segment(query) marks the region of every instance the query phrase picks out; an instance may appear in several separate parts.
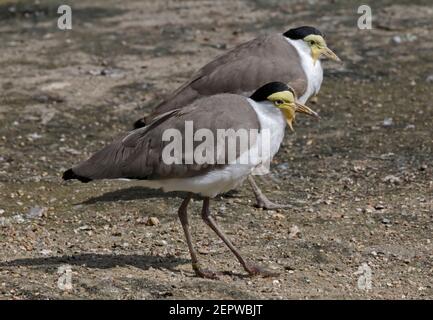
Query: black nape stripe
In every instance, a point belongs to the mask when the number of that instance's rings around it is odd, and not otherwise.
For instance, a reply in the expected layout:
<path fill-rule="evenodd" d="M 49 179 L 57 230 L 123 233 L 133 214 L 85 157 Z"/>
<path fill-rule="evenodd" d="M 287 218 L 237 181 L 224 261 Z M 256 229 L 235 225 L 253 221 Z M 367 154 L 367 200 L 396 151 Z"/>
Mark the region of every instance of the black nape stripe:
<path fill-rule="evenodd" d="M 250 97 L 253 100 L 258 102 L 263 101 L 265 101 L 268 97 L 274 93 L 284 91 L 292 91 L 292 89 L 285 84 L 280 82 L 272 82 L 267 84 L 266 84 L 255 91 Z"/>
<path fill-rule="evenodd" d="M 309 26 L 303 26 L 297 28 L 291 29 L 284 33 L 283 35 L 290 39 L 295 40 L 304 39 L 306 36 L 311 35 L 319 35 L 323 37 L 323 34 L 317 29 L 313 27 Z"/>

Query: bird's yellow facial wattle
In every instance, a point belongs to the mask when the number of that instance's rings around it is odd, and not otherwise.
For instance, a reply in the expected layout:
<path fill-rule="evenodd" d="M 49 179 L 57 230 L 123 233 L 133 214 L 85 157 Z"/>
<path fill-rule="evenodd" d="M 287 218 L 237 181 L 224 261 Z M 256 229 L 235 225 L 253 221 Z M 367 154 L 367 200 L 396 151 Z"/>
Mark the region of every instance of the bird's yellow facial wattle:
<path fill-rule="evenodd" d="M 293 121 L 295 120 L 296 112 L 304 113 L 318 118 L 318 114 L 308 107 L 297 102 L 296 103 L 296 98 L 293 92 L 289 91 L 280 91 L 282 92 L 277 92 L 271 95 L 267 99 L 270 101 L 278 108 L 282 111 L 286 118 L 287 123 L 290 129 L 294 132 L 293 125 Z"/>
<path fill-rule="evenodd" d="M 330 49 L 328 48 L 326 43 L 322 36 L 318 35 L 307 35 L 303 40 L 309 45 L 311 49 L 311 54 L 313 59 L 314 65 L 318 59 L 323 55 L 332 60 L 340 62 L 341 61 L 339 57 Z"/>

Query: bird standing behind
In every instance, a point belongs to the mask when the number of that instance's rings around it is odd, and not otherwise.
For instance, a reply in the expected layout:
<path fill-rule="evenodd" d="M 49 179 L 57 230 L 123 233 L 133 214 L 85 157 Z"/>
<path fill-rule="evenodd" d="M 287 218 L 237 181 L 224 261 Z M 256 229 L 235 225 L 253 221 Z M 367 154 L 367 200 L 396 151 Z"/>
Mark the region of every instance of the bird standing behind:
<path fill-rule="evenodd" d="M 191 256 L 193 269 L 199 277 L 215 278 L 216 274 L 201 267 L 191 240 L 187 214 L 188 203 L 194 194 L 203 197 L 202 218 L 232 251 L 249 274 L 271 275 L 271 273 L 245 260 L 217 225 L 209 210 L 209 199 L 238 187 L 258 167 L 271 161 L 278 150 L 283 139 L 286 123 L 291 127 L 297 111 L 317 117 L 315 112 L 300 103 L 295 102 L 295 92 L 284 83 L 274 82 L 262 86 L 249 98 L 232 94 L 221 94 L 200 99 L 181 109 L 174 109 L 154 118 L 147 126 L 133 131 L 123 136 L 96 153 L 87 160 L 64 172 L 63 180 L 77 179 L 83 182 L 99 179 L 115 179 L 119 178 L 140 179 L 146 187 L 161 189 L 166 192 L 173 191 L 187 192 L 187 196 L 181 205 L 178 212 Z M 205 129 L 212 133 L 212 142 L 216 141 L 216 144 L 206 144 L 204 152 L 214 156 L 206 162 L 199 162 L 195 157 L 191 163 L 184 162 L 188 156 L 186 149 L 188 123 L 194 123 L 194 136 Z M 218 142 L 223 142 L 218 138 L 218 130 L 229 130 L 250 132 L 256 130 L 259 134 L 248 144 L 235 145 L 236 157 L 230 161 L 225 152 L 221 163 L 218 150 Z M 167 161 L 167 155 L 165 151 L 173 141 L 165 139 L 166 132 L 180 131 L 181 139 L 179 157 L 180 163 Z M 258 157 L 256 151 L 260 146 L 260 141 L 267 143 L 269 153 L 262 157 Z M 194 144 L 195 151 L 205 142 L 203 138 Z M 248 155 L 247 162 L 239 162 L 244 154 Z M 268 140 L 265 139 L 265 132 L 269 133 Z M 224 136 L 224 147 L 228 145 Z"/>
<path fill-rule="evenodd" d="M 305 103 L 309 98 L 319 92 L 323 78 L 323 71 L 320 61 L 320 57 L 324 56 L 334 60 L 341 61 L 332 50 L 328 48 L 322 33 L 314 27 L 304 26 L 288 30 L 283 34 L 272 34 L 264 35 L 236 47 L 207 64 L 196 73 L 184 84 L 157 106 L 149 116 L 135 122 L 134 127 L 139 128 L 150 122 L 157 116 L 174 109 L 183 108 L 199 98 L 222 93 L 230 93 L 248 96 L 256 89 L 268 83 L 276 81 L 288 84 L 295 92 L 300 103 Z M 262 193 L 251 176 L 249 180 L 257 200 L 257 206 L 266 209 L 273 209 L 287 207 L 273 203 Z"/>

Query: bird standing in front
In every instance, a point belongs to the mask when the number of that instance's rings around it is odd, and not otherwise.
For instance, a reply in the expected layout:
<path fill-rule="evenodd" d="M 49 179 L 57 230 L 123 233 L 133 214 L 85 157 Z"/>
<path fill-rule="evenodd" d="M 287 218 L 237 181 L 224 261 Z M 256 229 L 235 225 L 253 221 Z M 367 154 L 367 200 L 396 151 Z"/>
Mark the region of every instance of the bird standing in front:
<path fill-rule="evenodd" d="M 200 264 L 192 242 L 187 215 L 187 207 L 193 195 L 203 197 L 202 219 L 224 242 L 234 254 L 247 272 L 251 275 L 261 274 L 269 277 L 272 273 L 244 259 L 240 253 L 219 227 L 210 213 L 209 200 L 217 195 L 231 190 L 239 186 L 256 169 L 265 163 L 269 163 L 277 152 L 283 139 L 286 125 L 291 128 L 297 111 L 318 117 L 316 113 L 309 108 L 295 101 L 296 93 L 284 83 L 274 82 L 265 85 L 254 92 L 250 98 L 232 94 L 220 94 L 200 99 L 182 108 L 169 111 L 155 118 L 145 127 L 132 131 L 104 148 L 85 161 L 64 172 L 63 180 L 77 179 L 83 182 L 99 179 L 116 179 L 120 178 L 141 179 L 146 187 L 161 189 L 165 192 L 174 191 L 182 191 L 188 193 L 177 212 L 179 216 L 185 235 L 196 275 L 207 278 L 215 278 L 217 273 L 204 269 Z M 203 151 L 207 154 L 212 154 L 213 158 L 203 163 L 194 158 L 192 163 L 188 164 L 184 162 L 167 162 L 164 156 L 166 148 L 173 142 L 164 138 L 166 133 L 176 129 L 182 134 L 182 147 L 186 141 L 186 125 L 193 122 L 195 134 L 205 129 L 212 133 L 213 137 L 218 137 L 218 130 L 232 130 L 236 132 L 243 130 L 250 132 L 256 130 L 259 134 L 248 144 L 236 146 L 236 159 L 230 160 L 225 152 L 222 156 L 224 161 L 218 158 L 220 154 L 216 149 L 221 139 L 216 138 L 216 144 L 210 144 Z M 267 142 L 269 152 L 266 157 L 258 157 L 256 152 L 261 142 Z M 185 149 L 181 148 L 179 159 L 184 160 L 187 156 Z M 239 161 L 246 153 L 248 162 Z M 202 144 L 194 143 L 195 151 Z M 269 140 L 265 140 L 265 132 L 269 133 Z M 227 138 L 223 137 L 225 147 Z"/>
<path fill-rule="evenodd" d="M 315 95 L 319 92 L 323 78 L 323 71 L 320 60 L 323 56 L 339 62 L 338 56 L 327 46 L 322 33 L 318 29 L 308 26 L 304 26 L 288 30 L 283 35 L 279 33 L 264 35 L 238 46 L 207 64 L 196 73 L 189 80 L 155 108 L 151 114 L 144 119 L 139 119 L 135 124 L 135 128 L 139 128 L 150 122 L 156 117 L 166 112 L 186 106 L 199 98 L 222 93 L 230 93 L 242 95 L 248 97 L 253 91 L 267 83 L 275 81 L 287 84 L 294 89 L 300 103 L 305 103 L 310 97 Z M 283 208 L 288 206 L 274 203 L 263 194 L 251 175 L 248 180 L 256 197 L 258 207 L 265 209 L 272 209 Z"/>

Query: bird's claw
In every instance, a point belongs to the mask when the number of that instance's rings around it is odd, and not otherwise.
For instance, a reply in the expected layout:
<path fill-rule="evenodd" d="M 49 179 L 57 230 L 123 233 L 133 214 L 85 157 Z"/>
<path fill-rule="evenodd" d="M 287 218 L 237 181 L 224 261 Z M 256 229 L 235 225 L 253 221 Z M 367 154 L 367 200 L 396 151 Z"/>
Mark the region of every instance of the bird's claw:
<path fill-rule="evenodd" d="M 207 270 L 199 268 L 196 268 L 194 269 L 196 276 L 207 279 L 218 280 L 219 278 L 218 273 L 210 270 Z"/>
<path fill-rule="evenodd" d="M 259 208 L 266 210 L 273 210 L 280 209 L 289 208 L 293 207 L 291 205 L 287 205 L 279 204 L 273 202 L 267 199 L 261 199 L 257 201 L 256 207 Z"/>
<path fill-rule="evenodd" d="M 196 269 L 195 274 L 199 277 L 207 279 L 218 280 L 219 278 L 218 274 L 215 272 L 208 270 L 197 270 Z"/>

